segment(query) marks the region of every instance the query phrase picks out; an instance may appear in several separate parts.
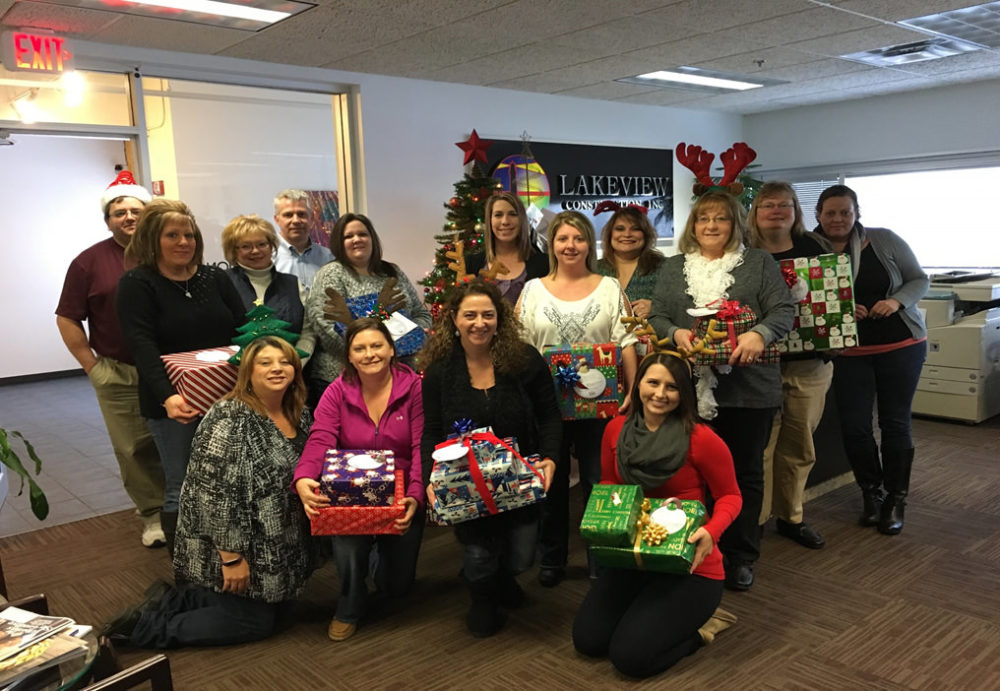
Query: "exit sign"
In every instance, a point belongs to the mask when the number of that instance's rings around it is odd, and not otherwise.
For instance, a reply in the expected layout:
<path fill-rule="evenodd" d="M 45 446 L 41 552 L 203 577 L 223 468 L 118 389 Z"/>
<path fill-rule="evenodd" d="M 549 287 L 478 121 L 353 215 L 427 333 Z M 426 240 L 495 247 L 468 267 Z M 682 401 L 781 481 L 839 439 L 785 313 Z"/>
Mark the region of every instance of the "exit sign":
<path fill-rule="evenodd" d="M 27 71 L 39 73 L 60 74 L 73 70 L 73 58 L 68 39 L 52 34 L 13 30 L 3 32 L 1 41 L 3 66 L 12 71 Z"/>

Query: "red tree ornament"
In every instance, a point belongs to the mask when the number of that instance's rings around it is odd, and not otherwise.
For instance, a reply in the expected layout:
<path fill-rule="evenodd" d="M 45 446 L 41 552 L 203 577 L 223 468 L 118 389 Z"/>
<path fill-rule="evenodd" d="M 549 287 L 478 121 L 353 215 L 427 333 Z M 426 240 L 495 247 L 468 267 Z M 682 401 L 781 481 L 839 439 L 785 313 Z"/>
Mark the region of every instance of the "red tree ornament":
<path fill-rule="evenodd" d="M 493 144 L 493 140 L 485 140 L 480 138 L 475 129 L 473 129 L 469 139 L 463 142 L 456 143 L 456 145 L 465 152 L 463 164 L 467 164 L 471 161 L 476 160 L 480 161 L 485 165 L 487 161 L 486 149 Z"/>

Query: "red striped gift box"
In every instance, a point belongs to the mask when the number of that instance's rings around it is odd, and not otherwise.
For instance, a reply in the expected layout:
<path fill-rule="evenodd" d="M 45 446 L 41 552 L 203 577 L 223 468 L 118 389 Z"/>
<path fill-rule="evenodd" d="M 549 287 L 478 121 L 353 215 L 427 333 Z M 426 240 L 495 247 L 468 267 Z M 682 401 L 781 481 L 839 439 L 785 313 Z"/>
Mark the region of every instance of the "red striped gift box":
<path fill-rule="evenodd" d="M 237 368 L 227 362 L 228 358 L 239 349 L 236 345 L 177 353 L 161 356 L 168 376 L 172 384 L 190 406 L 204 415 L 214 403 L 234 388 L 237 378 Z"/>

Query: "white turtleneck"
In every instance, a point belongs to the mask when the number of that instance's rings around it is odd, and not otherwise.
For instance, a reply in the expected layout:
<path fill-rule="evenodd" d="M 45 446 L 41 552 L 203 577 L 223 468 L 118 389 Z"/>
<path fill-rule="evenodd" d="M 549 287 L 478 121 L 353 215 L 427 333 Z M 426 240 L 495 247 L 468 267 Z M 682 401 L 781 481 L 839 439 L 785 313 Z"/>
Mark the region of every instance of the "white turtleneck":
<path fill-rule="evenodd" d="M 263 269 L 255 269 L 249 268 L 241 264 L 238 264 L 246 274 L 256 294 L 257 300 L 262 304 L 266 290 L 272 280 L 272 272 L 273 264 Z"/>

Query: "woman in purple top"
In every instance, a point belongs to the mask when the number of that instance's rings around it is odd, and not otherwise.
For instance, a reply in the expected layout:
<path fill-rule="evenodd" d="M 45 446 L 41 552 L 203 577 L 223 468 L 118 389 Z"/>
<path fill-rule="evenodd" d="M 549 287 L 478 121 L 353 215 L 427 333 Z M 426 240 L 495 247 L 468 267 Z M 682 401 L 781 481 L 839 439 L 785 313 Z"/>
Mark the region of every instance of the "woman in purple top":
<path fill-rule="evenodd" d="M 315 421 L 294 476 L 293 483 L 308 516 L 313 517 L 331 502 L 327 496 L 317 492 L 325 454 L 328 449 L 365 449 L 394 451 L 395 465 L 404 473 L 406 514 L 395 523 L 402 535 L 357 536 L 347 535 L 333 537 L 333 549 L 341 586 L 336 612 L 328 630 L 329 637 L 337 642 L 352 636 L 366 609 L 368 593 L 366 581 L 371 547 L 378 543 L 378 564 L 373 577 L 378 590 L 392 597 L 404 596 L 413 584 L 424 522 L 424 488 L 421 469 L 420 446 L 423 424 L 421 380 L 410 368 L 396 362 L 393 340 L 386 326 L 376 318 L 362 318 L 349 325 L 345 334 L 346 351 L 344 371 L 325 391 L 315 411 Z"/>

